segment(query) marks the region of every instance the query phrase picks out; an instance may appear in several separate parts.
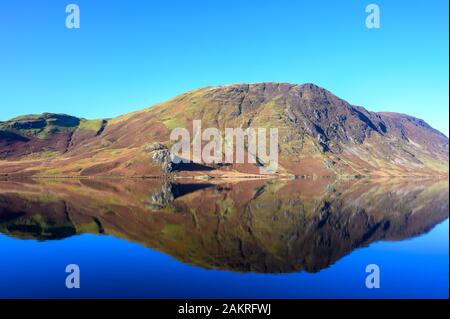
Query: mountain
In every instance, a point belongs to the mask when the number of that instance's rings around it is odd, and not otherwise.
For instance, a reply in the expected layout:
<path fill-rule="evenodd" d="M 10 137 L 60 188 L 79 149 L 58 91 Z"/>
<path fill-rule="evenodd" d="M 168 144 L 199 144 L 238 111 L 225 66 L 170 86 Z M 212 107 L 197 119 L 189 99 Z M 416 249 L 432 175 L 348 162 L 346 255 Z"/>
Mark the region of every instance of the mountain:
<path fill-rule="evenodd" d="M 192 133 L 192 120 L 202 120 L 202 128 L 215 127 L 223 132 L 226 127 L 237 128 L 277 127 L 279 131 L 279 175 L 312 176 L 348 175 L 353 176 L 411 176 L 448 175 L 449 161 L 449 149 L 448 138 L 421 120 L 408 115 L 386 112 L 371 112 L 360 106 L 352 105 L 324 89 L 312 84 L 258 83 L 209 87 L 187 92 L 167 101 L 142 110 L 110 119 L 87 120 L 60 114 L 26 115 L 0 123 L 0 173 L 4 176 L 159 176 L 168 174 L 185 176 L 204 175 L 219 177 L 240 176 L 258 174 L 261 163 L 254 164 L 212 165 L 197 164 L 171 165 L 167 159 L 168 149 L 172 144 L 169 137 L 172 128 L 185 127 Z"/>

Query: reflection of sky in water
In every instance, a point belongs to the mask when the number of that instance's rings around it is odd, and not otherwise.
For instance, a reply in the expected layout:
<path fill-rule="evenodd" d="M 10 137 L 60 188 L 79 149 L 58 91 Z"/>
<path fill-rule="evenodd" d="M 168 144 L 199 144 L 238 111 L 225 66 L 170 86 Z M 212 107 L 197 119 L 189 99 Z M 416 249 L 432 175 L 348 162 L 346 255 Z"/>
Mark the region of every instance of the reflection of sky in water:
<path fill-rule="evenodd" d="M 0 297 L 204 297 L 292 298 L 311 297 L 360 297 L 364 298 L 379 297 L 427 297 L 448 298 L 449 262 L 449 224 L 448 219 L 426 235 L 398 242 L 380 242 L 373 244 L 368 248 L 361 248 L 341 259 L 334 265 L 315 274 L 299 273 L 282 275 L 252 274 L 245 274 L 211 270 L 186 265 L 166 255 L 139 245 L 107 236 L 85 235 L 77 236 L 58 241 L 37 242 L 30 240 L 16 240 L 0 234 Z M 65 266 L 70 263 L 75 263 L 81 266 L 81 290 L 67 290 L 64 284 L 66 275 Z M 365 266 L 372 263 L 378 264 L 381 269 L 381 288 L 377 290 L 365 289 Z"/>

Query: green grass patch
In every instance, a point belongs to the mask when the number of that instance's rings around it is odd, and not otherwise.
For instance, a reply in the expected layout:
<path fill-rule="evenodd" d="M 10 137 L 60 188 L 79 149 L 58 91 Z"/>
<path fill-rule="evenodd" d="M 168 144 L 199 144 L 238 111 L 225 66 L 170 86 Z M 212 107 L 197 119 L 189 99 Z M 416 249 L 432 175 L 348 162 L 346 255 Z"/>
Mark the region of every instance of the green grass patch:
<path fill-rule="evenodd" d="M 58 156 L 59 154 L 59 152 L 55 151 L 41 151 L 43 152 L 34 153 L 26 155 L 20 158 L 23 160 L 47 160 L 52 159 Z"/>
<path fill-rule="evenodd" d="M 96 234 L 100 233 L 100 230 L 98 225 L 94 222 L 90 223 L 80 224 L 76 225 L 77 232 L 83 234 L 88 233 L 92 234 Z"/>
<path fill-rule="evenodd" d="M 103 123 L 103 119 L 98 119 L 94 120 L 82 120 L 79 125 L 79 129 L 84 130 L 93 131 L 98 132 L 101 128 Z"/>
<path fill-rule="evenodd" d="M 170 238 L 175 239 L 179 238 L 177 239 L 183 238 L 184 232 L 184 226 L 183 226 L 179 224 L 169 224 L 165 225 L 161 232 L 161 233 Z"/>
<path fill-rule="evenodd" d="M 170 119 L 163 122 L 164 124 L 168 129 L 183 128 L 185 127 L 184 123 L 183 123 L 177 119 Z"/>

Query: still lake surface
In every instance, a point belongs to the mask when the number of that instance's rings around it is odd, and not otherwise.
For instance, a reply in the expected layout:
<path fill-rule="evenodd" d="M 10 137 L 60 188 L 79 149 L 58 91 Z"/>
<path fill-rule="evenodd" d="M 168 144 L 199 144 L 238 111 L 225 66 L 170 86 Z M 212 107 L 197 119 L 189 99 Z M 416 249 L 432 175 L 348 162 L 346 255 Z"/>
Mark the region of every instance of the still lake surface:
<path fill-rule="evenodd" d="M 449 195 L 448 181 L 419 179 L 351 180 L 318 179 L 227 182 L 183 180 L 174 181 L 130 179 L 58 179 L 0 181 L 0 298 L 77 298 L 81 297 L 162 298 L 449 298 L 449 226 L 448 217 Z M 81 272 L 81 289 L 67 289 L 65 285 L 67 264 L 78 264 Z M 366 267 L 371 263 L 380 267 L 380 289 L 366 289 Z"/>

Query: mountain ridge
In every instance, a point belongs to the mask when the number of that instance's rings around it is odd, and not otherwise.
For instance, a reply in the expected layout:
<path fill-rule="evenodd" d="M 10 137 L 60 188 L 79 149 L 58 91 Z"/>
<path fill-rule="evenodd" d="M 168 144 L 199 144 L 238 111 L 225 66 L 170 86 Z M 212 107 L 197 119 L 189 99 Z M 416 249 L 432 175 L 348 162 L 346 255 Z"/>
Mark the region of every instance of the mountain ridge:
<path fill-rule="evenodd" d="M 280 164 L 279 175 L 312 176 L 349 175 L 408 175 L 448 175 L 448 138 L 422 120 L 410 115 L 392 112 L 370 112 L 363 107 L 350 104 L 327 90 L 311 83 L 297 84 L 270 82 L 252 84 L 235 84 L 197 89 L 183 93 L 169 100 L 147 108 L 113 118 L 89 120 L 64 114 L 48 113 L 21 116 L 0 123 L 0 174 L 10 176 L 22 175 L 53 176 L 161 176 L 167 174 L 158 162 L 151 160 L 159 150 L 148 151 L 152 143 L 161 143 L 169 147 L 173 142 L 169 140 L 170 131 L 176 127 L 186 127 L 192 134 L 192 120 L 202 120 L 203 127 L 215 127 L 221 129 L 228 127 L 278 127 L 280 132 Z M 219 177 L 258 175 L 258 166 L 251 164 L 234 164 L 228 167 L 208 166 L 208 175 Z M 204 175 L 205 171 L 188 169 L 170 173 L 183 176 Z"/>

